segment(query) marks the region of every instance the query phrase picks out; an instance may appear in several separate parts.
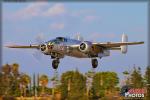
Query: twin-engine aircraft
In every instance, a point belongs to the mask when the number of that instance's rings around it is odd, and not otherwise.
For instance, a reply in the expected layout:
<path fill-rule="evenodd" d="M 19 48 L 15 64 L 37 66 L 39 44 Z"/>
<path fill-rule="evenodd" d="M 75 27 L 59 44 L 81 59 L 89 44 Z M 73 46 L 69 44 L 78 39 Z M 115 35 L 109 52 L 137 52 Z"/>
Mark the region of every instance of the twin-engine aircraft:
<path fill-rule="evenodd" d="M 122 37 L 122 42 L 105 42 L 107 43 L 96 42 L 84 41 L 77 39 L 73 39 L 62 37 L 57 37 L 54 39 L 47 42 L 45 42 L 41 44 L 33 45 L 31 44 L 27 46 L 23 45 L 15 45 L 5 46 L 9 48 L 14 48 L 31 49 L 36 49 L 40 50 L 43 54 L 52 56 L 51 57 L 52 60 L 53 58 L 52 65 L 53 69 L 57 69 L 61 58 L 64 58 L 64 56 L 70 56 L 80 58 L 91 58 L 92 67 L 95 68 L 98 66 L 98 62 L 97 58 L 101 58 L 100 59 L 103 57 L 110 56 L 110 50 L 120 50 L 123 54 L 127 53 L 127 46 L 130 45 L 134 45 L 141 44 L 145 43 L 143 41 L 139 42 L 128 42 L 128 38 L 127 35 L 123 34 Z"/>

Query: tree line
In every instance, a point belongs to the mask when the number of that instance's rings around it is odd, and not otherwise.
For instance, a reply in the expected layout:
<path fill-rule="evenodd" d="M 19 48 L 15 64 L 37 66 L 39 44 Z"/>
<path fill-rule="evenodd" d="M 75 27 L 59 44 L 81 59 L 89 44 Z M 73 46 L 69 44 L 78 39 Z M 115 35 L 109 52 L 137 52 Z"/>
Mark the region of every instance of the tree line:
<path fill-rule="evenodd" d="M 118 76 L 116 72 L 112 72 L 108 71 L 104 72 L 95 72 L 94 70 L 90 70 L 86 73 L 85 74 L 81 73 L 77 70 L 73 71 L 68 71 L 64 73 L 63 72 L 59 79 L 59 76 L 57 72 L 57 70 L 55 75 L 51 78 L 50 78 L 46 75 L 42 75 L 38 74 L 38 75 L 33 74 L 33 76 L 29 76 L 28 74 L 20 72 L 19 69 L 19 64 L 15 63 L 11 64 L 6 64 L 1 67 L 0 76 L 0 97 L 5 96 L 9 96 L 18 97 L 22 96 L 26 97 L 37 96 L 47 96 L 51 95 L 55 96 L 56 94 L 60 94 L 62 100 L 68 99 L 69 100 L 97 100 L 98 98 L 105 99 L 109 99 L 116 98 L 114 97 L 120 98 L 120 97 L 119 93 L 121 88 L 119 82 L 120 81 Z M 129 85 L 133 88 L 146 88 L 147 92 L 146 96 L 147 100 L 150 100 L 150 67 L 147 67 L 147 68 L 144 75 L 141 74 L 141 68 L 139 67 L 133 67 L 133 69 L 131 72 L 127 71 L 124 71 L 123 74 L 125 77 L 124 79 L 125 85 Z M 51 82 L 53 86 L 52 87 L 48 87 L 48 82 Z"/>

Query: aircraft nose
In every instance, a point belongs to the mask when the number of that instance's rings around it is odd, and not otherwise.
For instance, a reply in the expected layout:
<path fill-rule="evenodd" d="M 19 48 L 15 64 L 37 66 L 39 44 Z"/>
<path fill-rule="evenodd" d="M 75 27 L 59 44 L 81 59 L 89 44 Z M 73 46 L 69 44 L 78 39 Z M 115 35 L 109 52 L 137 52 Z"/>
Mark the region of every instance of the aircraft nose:
<path fill-rule="evenodd" d="M 52 50 L 54 45 L 53 44 L 52 42 L 49 42 L 48 45 L 47 45 L 49 50 Z"/>

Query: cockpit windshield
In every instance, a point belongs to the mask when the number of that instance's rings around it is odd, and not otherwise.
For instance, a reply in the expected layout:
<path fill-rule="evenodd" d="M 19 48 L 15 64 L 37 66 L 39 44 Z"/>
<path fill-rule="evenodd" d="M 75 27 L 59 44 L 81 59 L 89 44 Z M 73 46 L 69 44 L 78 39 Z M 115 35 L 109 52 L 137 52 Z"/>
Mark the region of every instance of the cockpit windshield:
<path fill-rule="evenodd" d="M 58 44 L 62 42 L 67 42 L 67 39 L 63 37 L 55 37 L 57 38 L 49 41 L 49 42 L 53 43 Z"/>
<path fill-rule="evenodd" d="M 57 37 L 56 40 L 60 42 L 64 42 L 65 40 L 65 38 L 63 37 Z"/>

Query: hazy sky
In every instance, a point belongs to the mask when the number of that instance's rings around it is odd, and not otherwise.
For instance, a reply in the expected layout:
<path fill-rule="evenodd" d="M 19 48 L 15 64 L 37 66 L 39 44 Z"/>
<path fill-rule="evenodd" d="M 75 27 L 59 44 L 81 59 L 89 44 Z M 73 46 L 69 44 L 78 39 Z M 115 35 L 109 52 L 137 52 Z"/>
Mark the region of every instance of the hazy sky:
<path fill-rule="evenodd" d="M 111 56 L 105 58 L 99 59 L 99 65 L 96 71 L 113 71 L 117 72 L 120 77 L 122 77 L 122 72 L 126 70 L 132 70 L 134 64 L 141 67 L 143 72 L 147 65 L 147 7 L 147 3 L 137 2 L 121 3 L 113 2 L 115 3 L 107 2 L 70 2 L 56 3 L 52 2 L 38 3 L 27 2 L 29 3 L 3 3 L 2 15 L 3 19 L 2 25 L 3 39 L 3 45 L 14 44 L 22 44 L 27 45 L 36 43 L 35 39 L 38 34 L 44 34 L 45 38 L 45 41 L 55 38 L 57 36 L 63 36 L 67 37 L 74 38 L 77 33 L 79 33 L 83 36 L 84 40 L 88 40 L 98 42 L 106 42 L 110 41 L 117 42 L 121 41 L 121 34 L 124 33 L 128 35 L 129 41 L 144 41 L 145 45 L 129 46 L 127 55 L 121 54 L 121 51 L 111 51 Z M 41 61 L 36 61 L 38 60 L 33 57 L 33 53 L 37 50 L 23 50 L 3 48 L 3 64 L 7 63 L 11 64 L 15 62 L 20 63 L 20 71 L 30 74 L 37 73 L 46 74 L 52 77 L 53 73 L 53 70 L 51 66 L 52 61 L 49 56 L 43 55 Z M 86 72 L 92 68 L 90 59 L 79 59 L 70 57 L 66 57 L 63 59 L 61 59 L 58 71 L 60 73 L 70 70 L 75 70 L 77 67 L 80 72 Z"/>

